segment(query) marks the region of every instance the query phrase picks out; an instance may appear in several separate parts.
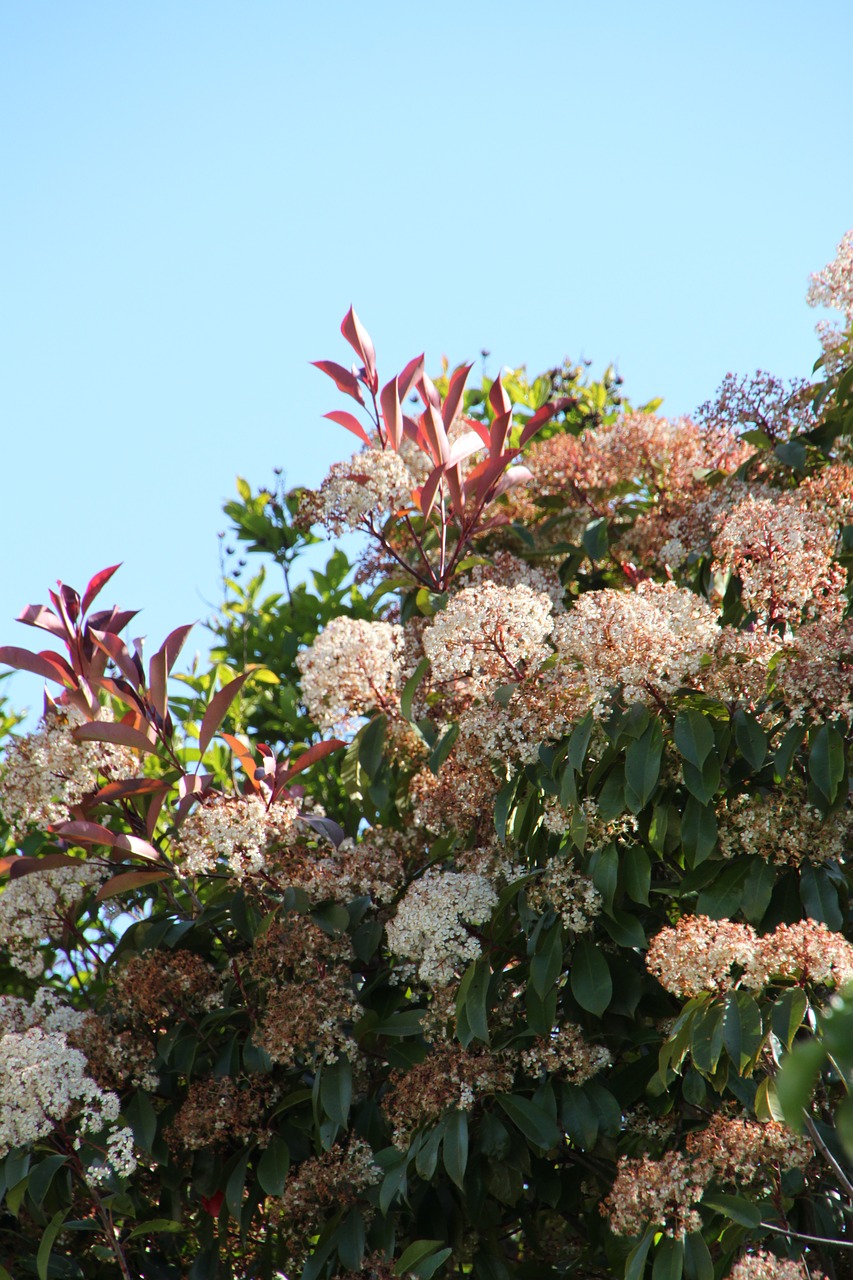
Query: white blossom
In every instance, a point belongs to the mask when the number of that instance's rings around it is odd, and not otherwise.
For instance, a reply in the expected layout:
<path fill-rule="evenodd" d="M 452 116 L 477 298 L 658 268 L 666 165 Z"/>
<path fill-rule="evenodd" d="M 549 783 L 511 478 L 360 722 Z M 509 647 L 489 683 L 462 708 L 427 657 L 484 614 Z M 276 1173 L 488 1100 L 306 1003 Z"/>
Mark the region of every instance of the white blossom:
<path fill-rule="evenodd" d="M 481 954 L 480 942 L 464 925 L 480 924 L 489 919 L 499 899 L 490 881 L 481 874 L 431 869 L 411 885 L 398 906 L 396 915 L 387 926 L 388 944 L 393 953 L 412 962 L 419 979 L 426 984 L 444 985 L 453 979 L 457 969 L 465 966 Z"/>

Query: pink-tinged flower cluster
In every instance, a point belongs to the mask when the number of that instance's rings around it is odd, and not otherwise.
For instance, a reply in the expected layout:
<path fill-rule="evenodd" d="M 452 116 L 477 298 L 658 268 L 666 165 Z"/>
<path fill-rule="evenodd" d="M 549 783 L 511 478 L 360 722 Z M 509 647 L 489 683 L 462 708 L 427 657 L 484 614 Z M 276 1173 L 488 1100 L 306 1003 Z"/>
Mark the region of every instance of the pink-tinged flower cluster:
<path fill-rule="evenodd" d="M 501 586 L 490 580 L 457 592 L 424 632 L 422 645 L 431 662 L 434 680 L 449 683 L 468 678 L 471 693 L 479 694 L 503 684 L 522 679 L 527 672 L 533 671 L 552 653 L 545 641 L 554 628 L 552 599 L 522 583 L 510 588 Z"/>
<path fill-rule="evenodd" d="M 568 679 L 585 687 L 595 715 L 600 718 L 606 713 L 613 693 L 621 689 L 625 703 L 638 702 L 653 706 L 667 699 L 680 688 L 694 681 L 702 669 L 703 657 L 713 650 L 720 631 L 709 603 L 691 591 L 671 583 L 643 582 L 634 591 L 609 589 L 585 593 L 565 616 L 556 621 L 553 636 L 559 663 L 568 669 Z"/>
<path fill-rule="evenodd" d="M 842 935 L 830 931 L 825 924 L 807 920 L 791 925 L 781 925 L 761 938 L 751 926 L 697 915 L 683 918 L 673 927 L 665 927 L 653 939 L 646 956 L 646 966 L 668 991 L 682 999 L 689 999 L 704 993 L 721 994 L 736 987 L 759 991 L 775 981 L 794 981 L 839 987 L 853 979 L 853 946 Z"/>
<path fill-rule="evenodd" d="M 380 528 L 391 515 L 402 508 L 411 507 L 415 478 L 399 454 L 391 449 L 367 448 L 357 453 L 348 461 L 333 464 L 319 491 L 305 493 L 300 514 L 304 522 L 320 523 L 333 534 L 340 535 L 344 529 L 355 530 L 369 528 L 374 521 Z"/>
<path fill-rule="evenodd" d="M 853 230 L 848 230 L 839 243 L 835 258 L 820 271 L 812 274 L 806 300 L 810 306 L 827 308 L 841 312 L 843 319 L 841 326 L 821 319 L 816 327 L 824 352 L 825 366 L 830 373 L 839 373 L 851 356 L 848 345 L 853 325 Z"/>
<path fill-rule="evenodd" d="M 312 645 L 298 655 L 297 664 L 302 675 L 301 691 L 310 715 L 323 730 L 338 726 L 345 726 L 355 718 L 376 710 L 390 715 L 398 708 L 403 668 L 403 628 L 396 624 L 365 621 L 340 616 L 331 620 Z"/>
<path fill-rule="evenodd" d="M 729 1280 L 827 1280 L 823 1273 L 814 1270 L 802 1260 L 788 1259 L 780 1259 L 765 1249 L 743 1254 L 729 1273 Z"/>
<path fill-rule="evenodd" d="M 713 545 L 717 571 L 735 573 L 741 582 L 743 605 L 765 623 L 795 626 L 802 618 L 821 613 L 828 605 L 835 610 L 844 584 L 844 572 L 834 561 L 838 530 L 836 521 L 825 512 L 813 510 L 801 501 L 797 493 L 766 491 L 759 494 L 751 493 L 733 507 L 721 521 Z"/>

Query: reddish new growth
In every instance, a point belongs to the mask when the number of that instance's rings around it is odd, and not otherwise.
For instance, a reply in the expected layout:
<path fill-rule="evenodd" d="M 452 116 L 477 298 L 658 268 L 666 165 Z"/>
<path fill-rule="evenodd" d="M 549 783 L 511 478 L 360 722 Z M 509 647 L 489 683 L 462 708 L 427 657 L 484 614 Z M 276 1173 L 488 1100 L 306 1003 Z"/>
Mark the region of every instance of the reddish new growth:
<path fill-rule="evenodd" d="M 490 426 L 467 417 L 462 413 L 464 385 L 472 365 L 461 366 L 452 373 L 444 399 L 424 371 L 422 356 L 413 360 L 380 390 L 373 344 L 351 308 L 340 329 L 362 363 L 349 370 L 329 360 L 315 364 L 368 414 L 368 428 L 351 412 L 335 411 L 325 415 L 360 438 L 365 448 L 347 463 L 336 464 L 317 493 L 305 496 L 303 519 L 322 523 L 337 534 L 345 527 L 364 530 L 374 538 L 386 559 L 405 569 L 418 584 L 443 592 L 475 535 L 490 526 L 484 511 L 500 494 L 531 475 L 526 467 L 515 465 L 520 452 L 546 422 L 572 402 L 566 398 L 544 405 L 524 424 L 517 440 L 511 440 L 514 411 L 499 377 L 488 395 L 493 416 Z M 422 413 L 411 418 L 402 407 L 412 391 L 422 400 Z"/>

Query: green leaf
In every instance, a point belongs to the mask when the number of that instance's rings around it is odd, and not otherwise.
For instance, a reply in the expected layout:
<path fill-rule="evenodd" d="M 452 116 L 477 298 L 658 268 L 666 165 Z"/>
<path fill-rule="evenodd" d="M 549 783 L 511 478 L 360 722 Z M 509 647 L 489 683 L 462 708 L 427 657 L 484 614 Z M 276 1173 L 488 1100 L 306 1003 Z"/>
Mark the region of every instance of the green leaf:
<path fill-rule="evenodd" d="M 459 724 L 454 722 L 448 728 L 431 751 L 428 761 L 429 767 L 433 774 L 437 775 L 448 756 L 459 734 Z"/>
<path fill-rule="evenodd" d="M 418 1150 L 415 1161 L 417 1175 L 425 1181 L 429 1181 L 435 1173 L 440 1145 L 444 1136 L 444 1124 L 440 1123 L 425 1137 L 422 1144 Z"/>
<path fill-rule="evenodd" d="M 707 804 L 715 794 L 720 784 L 721 773 L 719 759 L 715 753 L 708 756 L 701 768 L 697 768 L 691 763 L 685 760 L 682 765 L 682 771 L 684 783 L 690 793 L 703 805 Z"/>
<path fill-rule="evenodd" d="M 716 999 L 706 1007 L 697 1017 L 693 1025 L 690 1043 L 690 1051 L 694 1066 L 706 1076 L 714 1075 L 723 1049 L 723 1003 Z"/>
<path fill-rule="evenodd" d="M 783 738 L 774 758 L 774 776 L 777 781 L 784 780 L 791 766 L 793 758 L 800 746 L 806 731 L 802 725 L 796 724 L 786 732 Z"/>
<path fill-rule="evenodd" d="M 733 717 L 736 744 L 741 754 L 754 771 L 760 770 L 764 763 L 767 753 L 767 736 L 754 717 L 742 708 L 738 708 Z"/>
<path fill-rule="evenodd" d="M 50 1257 L 56 1240 L 70 1211 L 70 1207 L 58 1211 L 52 1218 L 45 1230 L 38 1250 L 36 1262 L 39 1280 L 48 1280 Z"/>
<path fill-rule="evenodd" d="M 741 1197 L 721 1193 L 717 1193 L 711 1196 L 703 1198 L 702 1203 L 714 1210 L 723 1214 L 731 1220 L 739 1224 L 753 1229 L 759 1226 L 761 1221 L 761 1211 L 753 1204 Z"/>
<path fill-rule="evenodd" d="M 387 724 L 387 717 L 381 714 L 376 716 L 358 733 L 358 762 L 361 768 L 372 782 L 375 778 L 381 765 Z"/>
<path fill-rule="evenodd" d="M 38 1163 L 31 1166 L 28 1189 L 28 1196 L 36 1205 L 40 1207 L 56 1174 L 66 1163 L 67 1159 L 65 1155 L 56 1154 L 47 1157 Z"/>
<path fill-rule="evenodd" d="M 674 729 L 675 743 L 682 757 L 700 773 L 714 746 L 714 733 L 711 723 L 703 713 L 697 710 L 682 710 L 677 713 Z"/>
<path fill-rule="evenodd" d="M 575 946 L 570 967 L 570 985 L 575 998 L 583 1009 L 600 1017 L 609 1004 L 613 993 L 612 980 L 607 962 L 601 952 L 588 939 L 580 938 Z"/>
<path fill-rule="evenodd" d="M 450 1251 L 442 1240 L 415 1240 L 414 1244 L 410 1244 L 409 1248 L 405 1249 L 394 1266 L 394 1274 L 400 1276 L 405 1275 L 407 1271 L 415 1271 L 421 1262 L 433 1257 L 434 1253 L 443 1252 L 442 1263 L 446 1257 L 450 1257 Z M 423 1276 L 423 1272 L 417 1271 L 416 1275 Z M 430 1275 L 434 1274 L 430 1270 Z"/>
<path fill-rule="evenodd" d="M 701 803 L 692 795 L 687 800 L 681 821 L 681 838 L 683 846 L 691 859 L 691 865 L 696 867 L 708 858 L 716 846 L 718 829 L 717 819 L 713 808 Z"/>
<path fill-rule="evenodd" d="M 225 1199 L 229 1212 L 233 1218 L 239 1222 L 242 1210 L 247 1168 L 254 1146 L 251 1146 L 237 1162 L 228 1179 L 225 1191 Z"/>
<path fill-rule="evenodd" d="M 475 1037 L 485 1043 L 489 1042 L 489 1035 L 487 1011 L 487 1001 L 491 972 L 487 957 L 480 957 L 469 965 L 462 979 L 456 1000 L 457 1018 L 461 1017 L 464 1011 L 467 1028 L 471 1033 L 463 1043 L 465 1047 Z"/>
<path fill-rule="evenodd" d="M 501 844 L 506 844 L 506 829 L 509 816 L 519 785 L 519 777 L 517 776 L 508 781 L 500 791 L 495 800 L 495 827 L 498 838 Z"/>
<path fill-rule="evenodd" d="M 773 1004 L 770 1010 L 772 1032 L 786 1049 L 790 1050 L 796 1033 L 802 1025 L 808 1006 L 808 999 L 802 987 L 791 987 L 782 993 Z"/>
<path fill-rule="evenodd" d="M 629 1253 L 625 1265 L 624 1280 L 642 1280 L 645 1270 L 646 1260 L 654 1239 L 655 1231 L 650 1226 L 640 1241 Z"/>
<path fill-rule="evenodd" d="M 455 1185 L 464 1191 L 464 1175 L 467 1164 L 469 1140 L 467 1112 L 459 1110 L 449 1112 L 445 1120 L 445 1132 L 443 1146 L 443 1158 L 445 1170 Z"/>
<path fill-rule="evenodd" d="M 800 897 L 811 919 L 825 923 L 832 931 L 840 931 L 843 925 L 843 915 L 839 905 L 838 890 L 823 866 L 814 866 L 806 861 L 801 865 L 799 887 Z"/>
<path fill-rule="evenodd" d="M 608 528 L 606 518 L 599 518 L 589 523 L 582 536 L 582 544 L 590 559 L 594 561 L 604 559 L 608 555 L 609 547 Z"/>
<path fill-rule="evenodd" d="M 623 851 L 622 866 L 625 888 L 628 895 L 634 902 L 644 905 L 649 905 L 649 892 L 651 881 L 651 863 L 647 853 L 640 845 L 634 845 Z"/>
<path fill-rule="evenodd" d="M 648 944 L 645 932 L 641 923 L 637 916 L 628 911 L 618 908 L 613 908 L 610 912 L 600 917 L 601 922 L 612 939 L 621 947 L 641 949 L 645 949 Z"/>
<path fill-rule="evenodd" d="M 323 1066 L 321 1079 L 320 1094 L 322 1105 L 327 1116 L 343 1128 L 347 1127 L 352 1096 L 352 1071 L 349 1061 L 344 1055 L 331 1064 Z"/>
<path fill-rule="evenodd" d="M 592 714 L 588 713 L 574 728 L 569 739 L 567 751 L 567 759 L 573 770 L 577 773 L 581 771 L 591 737 L 594 721 Z"/>
<path fill-rule="evenodd" d="M 763 1042 L 764 1036 L 760 1009 L 752 996 L 742 991 L 733 991 L 726 996 L 723 1018 L 723 1040 L 726 1049 L 739 1074 L 758 1053 Z"/>
<path fill-rule="evenodd" d="M 181 1222 L 168 1219 L 158 1218 L 149 1220 L 134 1226 L 127 1236 L 128 1240 L 151 1234 L 170 1233 L 177 1233 L 184 1230 L 186 1225 Z"/>
<path fill-rule="evenodd" d="M 405 1197 L 407 1190 L 407 1155 L 403 1155 L 397 1163 L 386 1170 L 384 1179 L 380 1187 L 379 1198 L 380 1211 L 383 1216 L 387 1215 L 389 1208 L 398 1195 Z"/>
<path fill-rule="evenodd" d="M 759 924 L 769 906 L 775 884 L 775 873 L 773 865 L 762 858 L 753 858 L 743 887 L 742 908 L 746 920 L 752 924 Z"/>
<path fill-rule="evenodd" d="M 425 656 L 419 663 L 412 675 L 406 682 L 401 693 L 400 704 L 401 713 L 406 720 L 412 722 L 412 707 L 414 696 L 418 688 L 430 667 L 430 660 Z"/>
<path fill-rule="evenodd" d="M 565 1085 L 562 1092 L 560 1116 L 563 1127 L 571 1141 L 581 1150 L 588 1151 L 593 1149 L 597 1141 L 599 1133 L 599 1117 L 589 1103 L 584 1089 L 576 1086 Z"/>
<path fill-rule="evenodd" d="M 530 1099 L 519 1095 L 496 1095 L 496 1102 L 530 1142 L 545 1151 L 555 1148 L 561 1142 L 561 1133 L 553 1117 Z"/>
<path fill-rule="evenodd" d="M 714 1280 L 714 1268 L 708 1246 L 701 1232 L 693 1232 L 686 1235 L 684 1239 L 684 1269 L 687 1280 Z"/>
<path fill-rule="evenodd" d="M 637 813 L 648 803 L 657 786 L 660 772 L 663 749 L 663 733 L 660 721 L 655 718 L 640 737 L 630 744 L 626 753 L 625 768 L 626 799 L 632 812 Z"/>
<path fill-rule="evenodd" d="M 652 1274 L 652 1280 L 681 1280 L 684 1261 L 684 1253 L 682 1241 L 668 1236 L 663 1236 L 655 1252 Z"/>
<path fill-rule="evenodd" d="M 729 919 L 736 913 L 740 906 L 744 885 L 751 870 L 751 859 L 743 858 L 733 862 L 724 868 L 714 882 L 701 891 L 697 900 L 697 913 L 706 915 L 713 919 Z"/>
<path fill-rule="evenodd" d="M 365 1249 L 365 1228 L 362 1216 L 358 1209 L 352 1208 L 337 1232 L 337 1245 L 338 1255 L 342 1264 L 350 1271 L 356 1271 L 361 1268 Z"/>
<path fill-rule="evenodd" d="M 788 1125 L 796 1131 L 801 1131 L 803 1124 L 803 1113 L 810 1105 L 813 1092 L 826 1056 L 824 1046 L 819 1040 L 813 1039 L 797 1044 L 784 1061 L 775 1081 L 778 1100 Z"/>
<path fill-rule="evenodd" d="M 278 1197 L 282 1195 L 290 1166 L 290 1155 L 288 1146 L 284 1139 L 278 1135 L 273 1135 L 263 1152 L 257 1166 L 257 1174 L 260 1187 L 270 1196 Z"/>
<path fill-rule="evenodd" d="M 830 804 L 834 802 L 845 773 L 845 754 L 844 741 L 840 733 L 830 725 L 824 723 L 811 740 L 811 747 L 808 759 L 808 771 L 815 785 Z"/>
<path fill-rule="evenodd" d="M 543 999 L 557 981 L 563 969 L 563 939 L 561 922 L 557 918 L 548 929 L 541 931 L 537 940 L 537 947 L 530 964 L 530 981 L 533 988 Z"/>
<path fill-rule="evenodd" d="M 617 887 L 619 868 L 619 855 L 615 844 L 611 843 L 596 853 L 591 863 L 590 869 L 594 885 L 601 894 L 605 911 L 611 909 Z"/>

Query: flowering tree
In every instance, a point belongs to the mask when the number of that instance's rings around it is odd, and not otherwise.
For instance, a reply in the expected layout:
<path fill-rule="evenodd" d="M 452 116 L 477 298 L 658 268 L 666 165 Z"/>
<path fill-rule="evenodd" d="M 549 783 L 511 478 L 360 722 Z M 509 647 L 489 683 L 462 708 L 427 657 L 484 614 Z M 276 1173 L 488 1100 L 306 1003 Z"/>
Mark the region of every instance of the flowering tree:
<path fill-rule="evenodd" d="M 42 725 L 6 748 L 0 794 L 8 835 L 0 933 L 9 991 L 0 1000 L 0 1277 L 318 1277 L 465 1276 L 494 1280 L 575 1274 L 641 1280 L 797 1280 L 851 1275 L 853 1019 L 848 766 L 853 694 L 853 640 L 848 573 L 853 545 L 852 235 L 812 291 L 844 312 L 844 328 L 823 330 L 823 374 L 815 386 L 729 378 L 694 420 L 670 421 L 622 403 L 612 380 L 590 385 L 571 368 L 528 384 L 521 373 L 466 393 L 466 367 L 431 382 L 418 359 L 382 387 L 372 343 L 352 311 L 341 326 L 357 365 L 319 364 L 356 408 L 329 414 L 361 443 L 314 494 L 250 494 L 231 509 L 239 537 L 272 554 L 285 572 L 285 593 L 261 600 L 261 576 L 234 590 L 220 625 L 214 678 L 193 673 L 174 696 L 168 679 L 188 630 L 178 627 L 148 662 L 120 637 L 133 615 L 93 608 L 114 571 L 98 573 L 81 596 L 65 585 L 20 620 L 51 635 L 48 649 L 3 648 L 0 659 L 51 682 Z M 362 530 L 369 540 L 354 587 L 338 552 L 310 589 L 293 585 L 288 569 L 314 525 Z"/>

